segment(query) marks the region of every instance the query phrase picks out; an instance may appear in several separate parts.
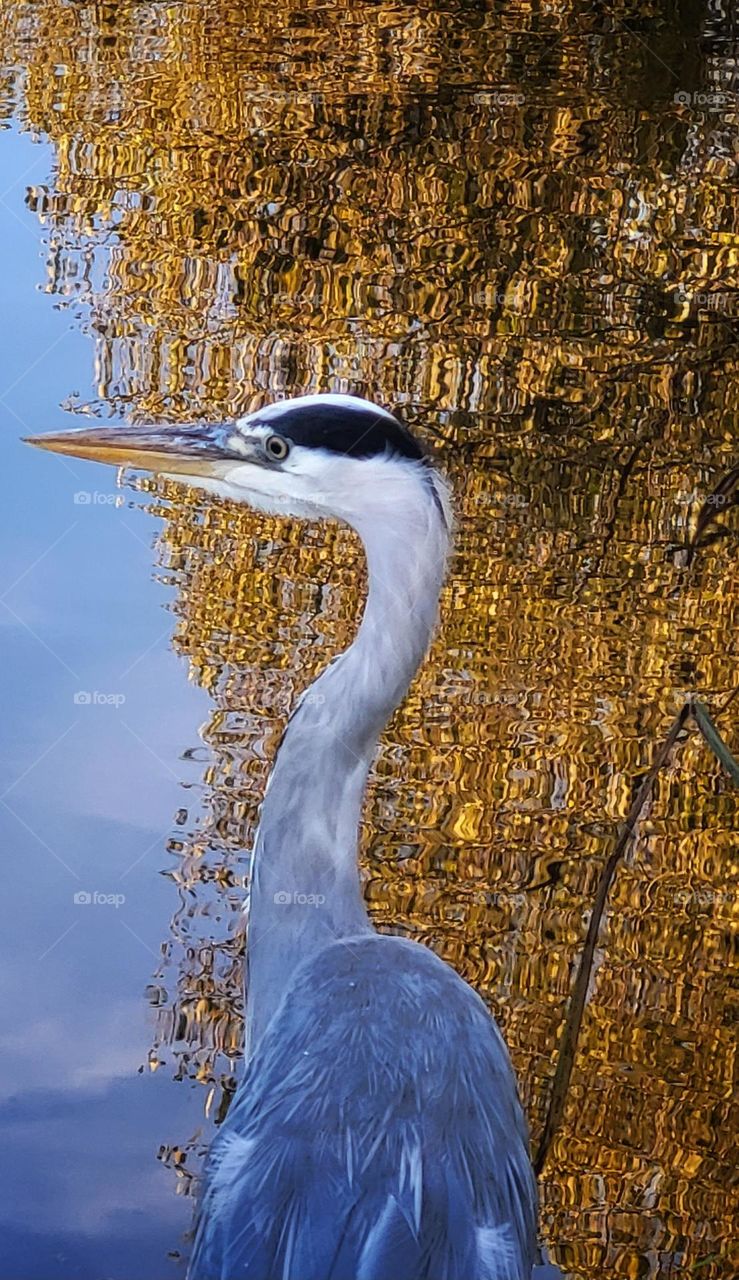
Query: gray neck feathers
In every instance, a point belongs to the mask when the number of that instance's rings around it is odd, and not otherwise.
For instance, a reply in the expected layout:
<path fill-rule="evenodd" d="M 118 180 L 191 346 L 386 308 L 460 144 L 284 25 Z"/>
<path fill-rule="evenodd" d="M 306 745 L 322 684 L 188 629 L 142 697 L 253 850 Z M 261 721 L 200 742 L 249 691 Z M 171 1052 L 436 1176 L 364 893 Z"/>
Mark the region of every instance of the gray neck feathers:
<path fill-rule="evenodd" d="M 247 1051 L 251 1050 L 275 1010 L 297 965 L 334 940 L 357 935 L 370 928 L 363 902 L 357 864 L 358 829 L 367 777 L 380 732 L 404 695 L 425 652 L 436 621 L 448 543 L 447 525 L 420 468 L 409 467 L 406 492 L 394 495 L 393 508 L 362 512 L 351 520 L 363 540 L 370 586 L 364 614 L 354 643 L 321 674 L 302 697 L 287 726 L 265 794 L 254 851 L 249 889 L 247 947 Z"/>

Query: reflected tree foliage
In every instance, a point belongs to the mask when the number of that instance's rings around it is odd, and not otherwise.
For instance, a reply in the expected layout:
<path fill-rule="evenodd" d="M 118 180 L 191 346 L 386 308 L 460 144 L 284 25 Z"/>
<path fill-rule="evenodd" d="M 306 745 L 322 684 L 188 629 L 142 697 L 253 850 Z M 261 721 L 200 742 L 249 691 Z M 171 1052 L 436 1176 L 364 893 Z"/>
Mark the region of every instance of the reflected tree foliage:
<path fill-rule="evenodd" d="M 47 290 L 84 325 L 94 345 L 94 397 L 70 397 L 74 413 L 169 420 L 235 415 L 283 394 L 332 389 L 358 392 L 395 407 L 438 451 L 456 487 L 459 523 L 441 630 L 431 657 L 383 739 L 365 815 L 363 861 L 367 897 L 377 925 L 425 940 L 476 986 L 503 1022 L 537 1136 L 543 1124 L 563 1017 L 596 883 L 657 743 L 688 692 L 715 707 L 735 684 L 739 597 L 735 511 L 721 512 L 727 533 L 686 563 L 682 556 L 704 499 L 737 462 L 739 383 L 738 41 L 728 1 L 495 3 L 375 4 L 100 3 L 8 0 L 0 15 L 0 117 L 49 137 L 57 155 L 51 180 L 27 193 L 48 237 Z M 558 1263 L 576 1277 L 674 1277 L 699 1263 L 705 1280 L 729 1276 L 739 1265 L 731 1131 L 736 1132 L 737 792 L 696 733 L 682 741 L 615 883 L 565 1116 L 544 1173 L 541 1217 Z M 352 635 L 365 568 L 349 531 L 270 521 L 151 482 L 142 486 L 163 520 L 157 570 L 171 590 L 175 646 L 214 701 L 201 741 L 202 784 L 175 821 L 165 863 L 177 904 L 150 995 L 156 1018 L 151 1064 L 203 1082 L 210 1121 L 223 1114 L 238 1074 L 241 1039 L 241 908 L 249 845 L 269 765 L 292 698 Z M 204 1135 L 164 1152 L 188 1190 Z M 721 730 L 737 752 L 736 704 Z"/>

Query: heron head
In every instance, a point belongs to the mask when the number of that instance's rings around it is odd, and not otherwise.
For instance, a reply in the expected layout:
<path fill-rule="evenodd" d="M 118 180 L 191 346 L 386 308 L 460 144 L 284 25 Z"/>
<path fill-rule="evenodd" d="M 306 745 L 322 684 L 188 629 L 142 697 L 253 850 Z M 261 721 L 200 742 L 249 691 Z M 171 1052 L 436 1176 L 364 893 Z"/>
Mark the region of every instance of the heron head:
<path fill-rule="evenodd" d="M 183 479 L 193 486 L 268 513 L 315 518 L 335 516 L 357 527 L 368 512 L 380 516 L 383 505 L 398 504 L 403 485 L 424 486 L 428 499 L 445 515 L 445 490 L 416 440 L 394 415 L 371 402 L 349 395 L 319 394 L 280 401 L 237 420 L 214 425 L 84 428 L 29 438 L 29 443 L 52 451 Z"/>

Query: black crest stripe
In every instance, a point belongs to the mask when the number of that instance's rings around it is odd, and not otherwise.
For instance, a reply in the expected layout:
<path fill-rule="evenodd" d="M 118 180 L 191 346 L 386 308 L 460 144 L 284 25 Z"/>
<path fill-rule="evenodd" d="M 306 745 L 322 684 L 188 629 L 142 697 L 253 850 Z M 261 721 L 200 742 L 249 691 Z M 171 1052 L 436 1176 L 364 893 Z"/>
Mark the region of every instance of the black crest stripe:
<path fill-rule="evenodd" d="M 266 419 L 264 424 L 298 445 L 325 449 L 348 456 L 360 458 L 370 457 L 390 451 L 411 459 L 424 460 L 425 454 L 419 444 L 401 422 L 391 416 L 360 406 L 356 408 L 344 405 L 320 404 L 297 405 L 280 415 Z"/>

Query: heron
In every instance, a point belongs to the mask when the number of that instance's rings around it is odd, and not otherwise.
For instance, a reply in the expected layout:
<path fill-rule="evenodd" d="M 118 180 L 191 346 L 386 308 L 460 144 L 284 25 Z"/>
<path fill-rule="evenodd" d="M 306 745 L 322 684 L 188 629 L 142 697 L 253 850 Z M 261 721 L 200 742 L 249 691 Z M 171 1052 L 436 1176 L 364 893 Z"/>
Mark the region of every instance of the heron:
<path fill-rule="evenodd" d="M 292 709 L 263 798 L 248 877 L 244 1075 L 208 1155 L 188 1276 L 192 1280 L 527 1280 L 536 1272 L 537 1193 L 516 1079 L 502 1034 L 482 998 L 425 944 L 375 931 L 364 904 L 358 864 L 359 827 L 367 780 L 382 730 L 409 687 L 434 635 L 450 545 L 452 521 L 449 486 L 426 450 L 393 412 L 356 396 L 328 393 L 281 400 L 231 422 L 85 428 L 30 438 L 38 447 L 169 476 L 268 514 L 345 522 L 360 536 L 367 564 L 368 593 L 353 643 L 324 669 Z"/>

